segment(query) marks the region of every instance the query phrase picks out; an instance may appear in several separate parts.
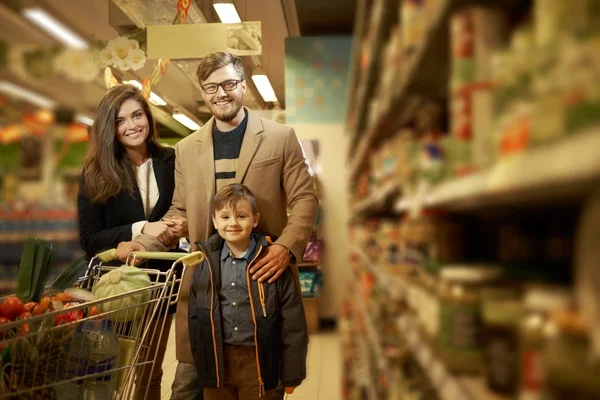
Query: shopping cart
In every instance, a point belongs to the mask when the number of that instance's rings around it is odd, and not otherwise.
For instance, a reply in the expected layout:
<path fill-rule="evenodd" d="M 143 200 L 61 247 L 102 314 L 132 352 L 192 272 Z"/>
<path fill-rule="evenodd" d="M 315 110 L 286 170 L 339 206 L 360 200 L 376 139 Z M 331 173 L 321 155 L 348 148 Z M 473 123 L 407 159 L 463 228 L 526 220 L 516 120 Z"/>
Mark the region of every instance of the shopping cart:
<path fill-rule="evenodd" d="M 150 286 L 102 299 L 79 303 L 66 303 L 67 307 L 24 320 L 18 320 L 0 326 L 0 399 L 55 399 L 59 400 L 80 399 L 131 399 L 134 393 L 144 399 L 149 388 L 136 387 L 136 379 L 149 368 L 151 377 L 156 357 L 150 350 L 150 344 L 162 335 L 167 309 L 177 302 L 181 280 L 186 268 L 199 264 L 204 258 L 203 252 L 185 253 L 170 253 L 136 252 L 129 257 L 126 264 L 134 266 L 136 259 L 175 261 L 167 272 L 142 268 L 152 280 Z M 115 254 L 114 250 L 95 257 L 90 261 L 86 274 L 75 285 L 89 292 L 103 275 L 119 267 L 106 265 Z M 155 323 L 162 320 L 163 325 Z M 62 303 L 55 303 L 60 308 Z"/>

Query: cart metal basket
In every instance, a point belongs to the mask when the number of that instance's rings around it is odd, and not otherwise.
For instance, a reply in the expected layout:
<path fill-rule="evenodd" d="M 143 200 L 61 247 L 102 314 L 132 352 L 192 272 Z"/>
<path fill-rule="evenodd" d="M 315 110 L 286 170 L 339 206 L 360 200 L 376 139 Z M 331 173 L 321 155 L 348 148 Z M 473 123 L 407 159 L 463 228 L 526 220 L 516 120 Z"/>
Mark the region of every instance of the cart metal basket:
<path fill-rule="evenodd" d="M 169 306 L 176 304 L 181 278 L 186 268 L 200 263 L 204 257 L 203 252 L 185 253 L 170 253 L 136 252 L 127 261 L 127 265 L 134 265 L 137 258 L 148 260 L 170 260 L 174 262 L 169 270 L 165 272 L 154 269 L 141 269 L 147 273 L 152 282 L 150 286 L 102 299 L 78 303 L 67 303 L 64 309 L 52 311 L 32 318 L 0 325 L 0 399 L 55 399 L 59 400 L 80 399 L 130 399 L 135 394 L 145 399 L 149 387 L 136 387 L 136 381 L 149 367 L 151 376 L 157 354 L 150 351 L 150 344 L 162 335 L 165 319 Z M 106 251 L 102 257 L 96 256 L 90 261 L 87 272 L 76 284 L 81 288 L 90 292 L 103 275 L 118 267 L 107 265 Z M 162 326 L 154 321 L 162 321 Z M 182 273 L 176 273 L 181 267 Z"/>

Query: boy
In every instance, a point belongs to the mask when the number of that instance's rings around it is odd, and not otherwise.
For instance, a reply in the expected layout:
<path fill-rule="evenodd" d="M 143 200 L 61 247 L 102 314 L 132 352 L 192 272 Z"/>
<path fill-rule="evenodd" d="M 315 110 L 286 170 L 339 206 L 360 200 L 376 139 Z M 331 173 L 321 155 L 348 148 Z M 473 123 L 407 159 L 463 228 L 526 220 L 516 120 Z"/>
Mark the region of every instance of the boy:
<path fill-rule="evenodd" d="M 273 283 L 255 281 L 250 278 L 249 269 L 265 253 L 269 243 L 269 237 L 251 231 L 257 226 L 260 216 L 257 209 L 255 197 L 249 189 L 240 184 L 230 184 L 218 191 L 212 202 L 212 220 L 218 233 L 199 245 L 206 256 L 205 261 L 196 269 L 191 289 L 188 313 L 190 342 L 199 380 L 204 390 L 205 400 L 247 400 L 260 398 L 270 400 L 280 378 L 288 394 L 306 378 L 306 362 L 308 335 L 302 301 L 290 268 L 286 269 L 281 277 Z"/>

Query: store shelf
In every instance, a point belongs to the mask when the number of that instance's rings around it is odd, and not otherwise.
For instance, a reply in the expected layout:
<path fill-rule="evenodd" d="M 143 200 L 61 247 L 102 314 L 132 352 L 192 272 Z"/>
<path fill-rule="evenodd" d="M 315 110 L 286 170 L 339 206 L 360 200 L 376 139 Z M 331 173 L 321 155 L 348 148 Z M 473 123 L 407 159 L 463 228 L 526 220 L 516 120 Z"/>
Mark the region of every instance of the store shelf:
<path fill-rule="evenodd" d="M 374 352 L 378 363 L 377 367 L 381 373 L 385 375 L 389 373 L 389 369 L 387 360 L 384 354 L 383 348 L 380 341 L 378 333 L 373 324 L 373 322 L 368 312 L 361 295 L 354 296 L 353 302 L 361 317 L 366 330 L 367 340 Z"/>
<path fill-rule="evenodd" d="M 597 187 L 597 183 L 600 176 L 600 157 L 597 152 L 600 147 L 600 127 L 596 127 L 542 148 L 533 149 L 518 155 L 514 155 L 500 161 L 491 169 L 460 178 L 453 179 L 436 186 L 424 197 L 422 206 L 427 208 L 440 207 L 451 209 L 474 209 L 497 206 L 515 206 L 538 202 L 543 200 L 546 204 L 588 194 Z M 403 198 L 396 203 L 395 211 L 404 212 L 415 206 L 415 199 Z"/>
<path fill-rule="evenodd" d="M 387 108 L 372 126 L 356 133 L 352 140 L 350 148 L 350 180 L 353 181 L 361 171 L 370 151 L 382 138 L 392 135 L 401 127 L 414 116 L 424 98 L 431 99 L 439 99 L 447 96 L 450 66 L 449 35 L 449 24 L 451 15 L 456 11 L 471 6 L 479 6 L 510 10 L 519 6 L 519 0 L 497 0 L 493 1 L 485 0 L 440 0 L 440 5 L 425 32 L 419 45 L 414 53 L 410 55 L 405 65 L 397 69 L 399 74 L 403 75 L 401 83 L 391 102 Z M 366 108 L 365 104 L 361 103 L 362 108 Z"/>
<path fill-rule="evenodd" d="M 421 42 L 416 51 L 410 57 L 406 65 L 398 69 L 398 73 L 404 75 L 402 83 L 389 106 L 375 124 L 367 129 L 365 135 L 356 135 L 351 146 L 351 151 L 356 150 L 350 157 L 353 161 L 350 167 L 350 180 L 355 179 L 362 167 L 373 144 L 381 138 L 386 132 L 394 133 L 396 128 L 403 124 L 397 119 L 408 119 L 418 108 L 418 102 L 411 99 L 408 94 L 413 93 L 413 89 L 426 86 L 433 87 L 436 91 L 446 86 L 447 73 L 431 73 L 431 69 L 442 64 L 438 62 L 433 64 L 425 65 L 427 60 L 435 56 L 439 57 L 448 52 L 448 40 L 447 36 L 449 16 L 453 1 L 447 0 L 442 2 L 425 33 Z M 397 118 L 400 111 L 404 118 Z"/>
<path fill-rule="evenodd" d="M 430 381 L 438 393 L 441 400 L 507 400 L 509 398 L 489 393 L 486 388 L 484 379 L 475 377 L 457 377 L 448 372 L 442 361 L 437 357 L 419 330 L 416 321 L 411 316 L 403 316 L 398 319 L 398 328 L 402 335 L 406 338 L 409 350 L 411 351 L 427 375 Z"/>
<path fill-rule="evenodd" d="M 398 195 L 400 191 L 400 185 L 396 183 L 390 183 L 367 198 L 354 205 L 351 209 L 351 215 L 355 217 L 367 214 L 375 214 L 379 211 L 383 211 L 386 205 L 391 198 Z"/>
<path fill-rule="evenodd" d="M 353 251 L 362 259 L 363 265 L 371 274 L 375 276 L 376 281 L 386 285 L 389 295 L 395 300 L 401 299 L 402 296 L 406 289 L 400 278 L 390 275 L 382 268 L 376 266 L 376 263 L 371 260 L 363 250 L 357 248 Z"/>
<path fill-rule="evenodd" d="M 298 264 L 297 265 L 298 268 L 307 269 L 317 269 L 320 267 L 320 263 L 314 262 L 305 261 Z"/>

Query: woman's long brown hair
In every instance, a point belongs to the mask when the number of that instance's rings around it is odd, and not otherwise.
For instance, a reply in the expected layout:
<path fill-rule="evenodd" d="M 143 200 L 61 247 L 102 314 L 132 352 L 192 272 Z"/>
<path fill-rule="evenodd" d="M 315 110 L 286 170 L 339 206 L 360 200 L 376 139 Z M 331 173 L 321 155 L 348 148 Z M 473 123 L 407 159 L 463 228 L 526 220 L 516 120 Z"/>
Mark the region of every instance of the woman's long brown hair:
<path fill-rule="evenodd" d="M 156 126 L 148 103 L 144 98 L 140 90 L 131 85 L 124 84 L 115 86 L 109 89 L 98 105 L 94 122 L 91 129 L 88 151 L 83 163 L 83 172 L 85 180 L 85 190 L 92 202 L 105 203 L 110 198 L 123 191 L 133 194 L 134 188 L 134 179 L 130 162 L 123 147 L 116 137 L 116 121 L 120 107 L 126 101 L 130 99 L 136 100 L 141 104 L 149 122 L 149 133 L 146 141 L 148 145 L 148 151 L 152 154 L 158 149 L 162 147 L 159 143 Z"/>

